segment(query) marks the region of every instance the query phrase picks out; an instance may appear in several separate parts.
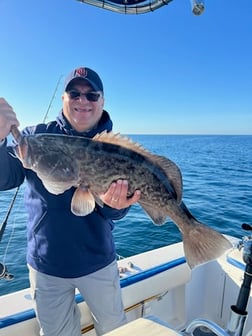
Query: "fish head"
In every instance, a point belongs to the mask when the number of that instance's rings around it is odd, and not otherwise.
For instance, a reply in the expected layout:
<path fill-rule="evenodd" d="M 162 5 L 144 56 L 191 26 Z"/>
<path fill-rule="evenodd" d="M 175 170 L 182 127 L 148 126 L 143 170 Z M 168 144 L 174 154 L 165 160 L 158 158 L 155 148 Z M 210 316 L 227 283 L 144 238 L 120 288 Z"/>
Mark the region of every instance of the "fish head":
<path fill-rule="evenodd" d="M 63 143 L 61 138 L 54 135 L 46 134 L 37 134 L 33 135 L 23 136 L 16 149 L 16 152 L 24 167 L 25 168 L 34 170 L 45 185 L 50 186 L 50 184 L 59 182 L 71 186 L 77 183 L 79 172 L 78 162 L 70 155 L 69 150 Z"/>

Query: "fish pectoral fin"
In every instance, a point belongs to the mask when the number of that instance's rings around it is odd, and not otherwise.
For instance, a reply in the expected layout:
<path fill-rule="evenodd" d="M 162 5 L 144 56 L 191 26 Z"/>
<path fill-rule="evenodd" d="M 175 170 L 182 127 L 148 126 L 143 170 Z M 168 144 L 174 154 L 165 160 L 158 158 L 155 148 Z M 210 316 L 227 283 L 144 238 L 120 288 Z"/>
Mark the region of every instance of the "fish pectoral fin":
<path fill-rule="evenodd" d="M 89 214 L 94 210 L 95 206 L 95 200 L 93 196 L 88 189 L 84 189 L 80 187 L 76 189 L 72 198 L 71 205 L 71 212 L 77 216 L 85 216 Z"/>
<path fill-rule="evenodd" d="M 155 207 L 148 205 L 150 204 L 144 204 L 143 202 L 139 201 L 138 202 L 144 210 L 149 216 L 152 220 L 155 225 L 163 225 L 166 221 L 167 215 L 162 213 L 159 208 L 153 208 Z"/>

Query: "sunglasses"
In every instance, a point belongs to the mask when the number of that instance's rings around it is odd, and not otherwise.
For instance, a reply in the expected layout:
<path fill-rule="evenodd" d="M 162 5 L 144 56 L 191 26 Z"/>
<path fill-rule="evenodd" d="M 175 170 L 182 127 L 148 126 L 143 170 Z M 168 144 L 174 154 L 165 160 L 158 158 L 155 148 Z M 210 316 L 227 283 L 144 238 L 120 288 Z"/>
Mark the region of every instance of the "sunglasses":
<path fill-rule="evenodd" d="M 76 99 L 82 96 L 85 96 L 87 100 L 93 102 L 97 102 L 101 95 L 100 93 L 96 92 L 92 92 L 82 93 L 76 90 L 68 90 L 67 93 L 71 99 Z"/>

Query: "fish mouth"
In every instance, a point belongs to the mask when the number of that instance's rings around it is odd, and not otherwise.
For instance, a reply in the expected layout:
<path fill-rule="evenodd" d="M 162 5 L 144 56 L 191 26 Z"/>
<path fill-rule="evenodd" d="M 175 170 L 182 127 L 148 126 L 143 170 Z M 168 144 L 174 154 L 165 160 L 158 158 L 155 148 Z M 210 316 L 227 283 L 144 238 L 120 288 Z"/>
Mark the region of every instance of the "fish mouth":
<path fill-rule="evenodd" d="M 23 138 L 19 144 L 15 147 L 15 150 L 16 154 L 22 163 L 25 168 L 28 168 L 29 165 L 27 161 L 28 155 L 28 146 L 27 142 L 25 138 Z"/>

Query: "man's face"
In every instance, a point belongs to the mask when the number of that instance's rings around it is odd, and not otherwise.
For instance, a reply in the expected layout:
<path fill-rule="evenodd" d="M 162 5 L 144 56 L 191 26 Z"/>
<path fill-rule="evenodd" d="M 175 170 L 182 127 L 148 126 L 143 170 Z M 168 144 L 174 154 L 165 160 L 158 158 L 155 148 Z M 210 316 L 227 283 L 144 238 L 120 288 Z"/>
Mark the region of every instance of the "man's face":
<path fill-rule="evenodd" d="M 100 92 L 100 96 L 97 101 L 89 101 L 86 96 L 82 95 L 78 97 L 72 98 L 68 92 L 64 92 L 62 97 L 63 103 L 63 111 L 64 115 L 74 129 L 79 132 L 84 132 L 89 130 L 95 127 L 101 117 L 103 112 L 104 100 L 102 93 Z M 83 81 L 78 81 L 71 85 L 70 90 L 82 93 L 95 92 L 92 88 L 87 82 L 82 80 Z"/>

